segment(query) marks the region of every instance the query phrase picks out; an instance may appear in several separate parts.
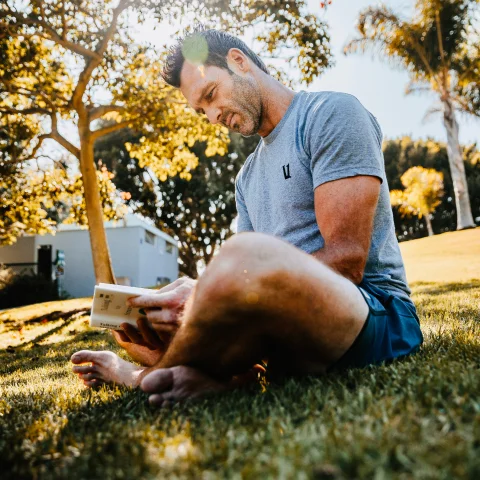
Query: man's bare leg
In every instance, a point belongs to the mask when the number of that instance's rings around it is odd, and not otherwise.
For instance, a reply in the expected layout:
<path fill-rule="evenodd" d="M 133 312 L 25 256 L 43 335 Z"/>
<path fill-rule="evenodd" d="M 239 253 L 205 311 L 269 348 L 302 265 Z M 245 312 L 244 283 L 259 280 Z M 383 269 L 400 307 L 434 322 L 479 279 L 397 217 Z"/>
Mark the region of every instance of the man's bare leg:
<path fill-rule="evenodd" d="M 150 393 L 157 392 L 154 403 L 161 403 L 164 398 L 182 398 L 196 394 L 192 390 L 194 372 L 212 379 L 225 380 L 236 374 L 243 372 L 265 357 L 269 357 L 269 366 L 290 373 L 322 373 L 348 350 L 362 328 L 368 314 L 368 306 L 356 286 L 301 250 L 273 236 L 257 233 L 242 233 L 228 240 L 199 279 L 192 301 L 184 313 L 184 321 L 164 356 L 157 365 L 142 372 L 142 388 Z M 191 367 L 180 375 L 178 366 Z M 182 383 L 189 384 L 186 395 Z M 201 384 L 195 387 L 201 390 Z"/>

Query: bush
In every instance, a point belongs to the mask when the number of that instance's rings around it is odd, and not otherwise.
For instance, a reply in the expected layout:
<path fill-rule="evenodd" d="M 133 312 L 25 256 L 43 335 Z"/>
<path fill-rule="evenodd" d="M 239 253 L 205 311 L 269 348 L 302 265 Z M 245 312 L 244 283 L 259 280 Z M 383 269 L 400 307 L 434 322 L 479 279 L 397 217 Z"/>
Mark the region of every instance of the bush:
<path fill-rule="evenodd" d="M 10 268 L 2 268 L 0 265 L 0 309 L 12 308 L 37 303 L 64 299 L 69 296 L 64 293 L 58 295 L 57 287 L 54 282 L 46 280 L 44 276 L 31 272 L 14 273 Z"/>

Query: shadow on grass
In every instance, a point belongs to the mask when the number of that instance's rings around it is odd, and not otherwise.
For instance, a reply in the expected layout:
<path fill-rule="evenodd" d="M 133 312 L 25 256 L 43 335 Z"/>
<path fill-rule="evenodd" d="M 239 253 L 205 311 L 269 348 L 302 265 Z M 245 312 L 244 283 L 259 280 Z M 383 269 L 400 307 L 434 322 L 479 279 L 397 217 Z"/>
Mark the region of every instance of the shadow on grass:
<path fill-rule="evenodd" d="M 480 279 L 473 279 L 467 282 L 458 283 L 450 282 L 446 283 L 426 282 L 415 282 L 410 285 L 413 291 L 414 295 L 423 294 L 427 294 L 431 296 L 435 296 L 447 294 L 454 292 L 460 292 L 471 293 L 476 290 L 480 289 Z"/>
<path fill-rule="evenodd" d="M 97 349 L 105 346 L 98 344 L 107 342 L 112 350 L 118 349 L 115 344 L 112 338 L 100 331 L 86 331 L 75 335 L 68 339 L 53 344 L 41 345 L 35 342 L 42 340 L 53 334 L 65 326 L 65 323 L 60 326 L 53 329 L 41 335 L 31 342 L 30 348 L 25 346 L 29 344 L 24 344 L 22 348 L 18 347 L 12 350 L 4 349 L 0 350 L 0 372 L 4 375 L 12 373 L 21 369 L 30 370 L 49 366 L 54 367 L 63 365 L 70 360 L 70 356 L 76 351 L 84 349 Z M 51 354 L 52 348 L 56 350 L 55 354 Z"/>

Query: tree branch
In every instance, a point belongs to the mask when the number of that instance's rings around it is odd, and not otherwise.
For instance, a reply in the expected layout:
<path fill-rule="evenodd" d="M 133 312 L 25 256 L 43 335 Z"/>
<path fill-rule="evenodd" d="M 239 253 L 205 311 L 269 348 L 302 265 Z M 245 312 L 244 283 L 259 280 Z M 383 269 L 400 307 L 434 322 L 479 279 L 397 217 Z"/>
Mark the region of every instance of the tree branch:
<path fill-rule="evenodd" d="M 81 100 L 89 82 L 93 72 L 101 62 L 109 42 L 115 33 L 118 17 L 121 13 L 128 5 L 128 0 L 121 0 L 113 12 L 112 21 L 105 34 L 98 46 L 95 52 L 95 58 L 90 58 L 87 62 L 84 69 L 80 75 L 77 85 L 72 96 L 72 104 L 77 111 L 83 110 Z"/>
<path fill-rule="evenodd" d="M 36 154 L 40 148 L 44 140 L 48 138 L 52 138 L 50 134 L 39 135 L 37 145 L 33 148 L 32 153 L 27 157 L 21 160 L 23 162 L 34 159 Z"/>
<path fill-rule="evenodd" d="M 57 117 L 55 112 L 51 116 L 51 123 L 52 121 L 50 137 L 58 142 L 62 146 L 78 159 L 80 159 L 80 149 L 77 148 L 58 132 L 58 122 Z"/>
<path fill-rule="evenodd" d="M 125 111 L 125 107 L 113 105 L 103 105 L 105 106 L 94 107 L 89 110 L 89 122 L 90 122 L 102 117 L 104 115 L 111 112 L 123 112 Z"/>
<path fill-rule="evenodd" d="M 42 27 L 50 35 L 47 37 L 40 32 L 37 32 L 37 35 L 51 40 L 69 50 L 73 52 L 81 55 L 86 58 L 93 59 L 97 59 L 99 54 L 79 45 L 62 38 L 53 27 L 43 20 L 30 16 L 26 17 L 19 13 L 11 11 L 0 12 L 0 18 L 5 18 L 8 16 L 15 18 L 19 24 L 24 25 Z"/>
<path fill-rule="evenodd" d="M 50 133 L 50 138 L 54 139 L 55 140 L 62 146 L 78 159 L 80 158 L 80 149 L 76 147 L 72 144 L 64 137 L 57 131 Z"/>
<path fill-rule="evenodd" d="M 91 133 L 91 137 L 94 141 L 99 138 L 105 135 L 127 127 L 133 123 L 136 119 L 131 119 L 129 120 L 123 121 L 94 131 Z"/>
<path fill-rule="evenodd" d="M 52 115 L 52 112 L 47 109 L 38 107 L 26 108 L 23 109 L 5 108 L 0 107 L 0 112 L 7 114 L 12 114 L 17 115 L 15 114 L 24 115 L 39 114 Z"/>

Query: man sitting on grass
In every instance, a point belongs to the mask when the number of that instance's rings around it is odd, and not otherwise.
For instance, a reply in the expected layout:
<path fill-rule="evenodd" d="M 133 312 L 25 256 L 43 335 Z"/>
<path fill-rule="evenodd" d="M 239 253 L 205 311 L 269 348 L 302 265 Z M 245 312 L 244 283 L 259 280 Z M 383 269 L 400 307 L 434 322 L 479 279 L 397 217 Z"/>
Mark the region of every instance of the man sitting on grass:
<path fill-rule="evenodd" d="M 239 234 L 228 239 L 197 281 L 184 276 L 156 293 L 130 299 L 130 305 L 146 309 L 148 322 L 139 320 L 138 329 L 126 324 L 114 334 L 118 343 L 143 367 L 125 361 L 111 352 L 80 351 L 72 355 L 73 369 L 88 387 L 110 382 L 139 387 L 150 394 L 150 402 L 154 405 L 236 387 L 262 359 L 268 359 L 268 369 L 281 374 L 319 374 L 336 369 L 376 364 L 416 352 L 423 340 L 415 307 L 410 298 L 404 268 L 395 233 L 381 147 L 383 135 L 375 118 L 351 95 L 333 92 L 295 93 L 272 77 L 261 59 L 237 38 L 218 30 L 202 30 L 188 36 L 171 49 L 163 73 L 166 82 L 180 89 L 191 106 L 209 119 L 245 136 L 260 134 L 261 140 L 238 173 L 235 184 Z M 205 58 L 202 69 L 188 60 L 190 53 L 197 58 L 204 48 Z"/>

